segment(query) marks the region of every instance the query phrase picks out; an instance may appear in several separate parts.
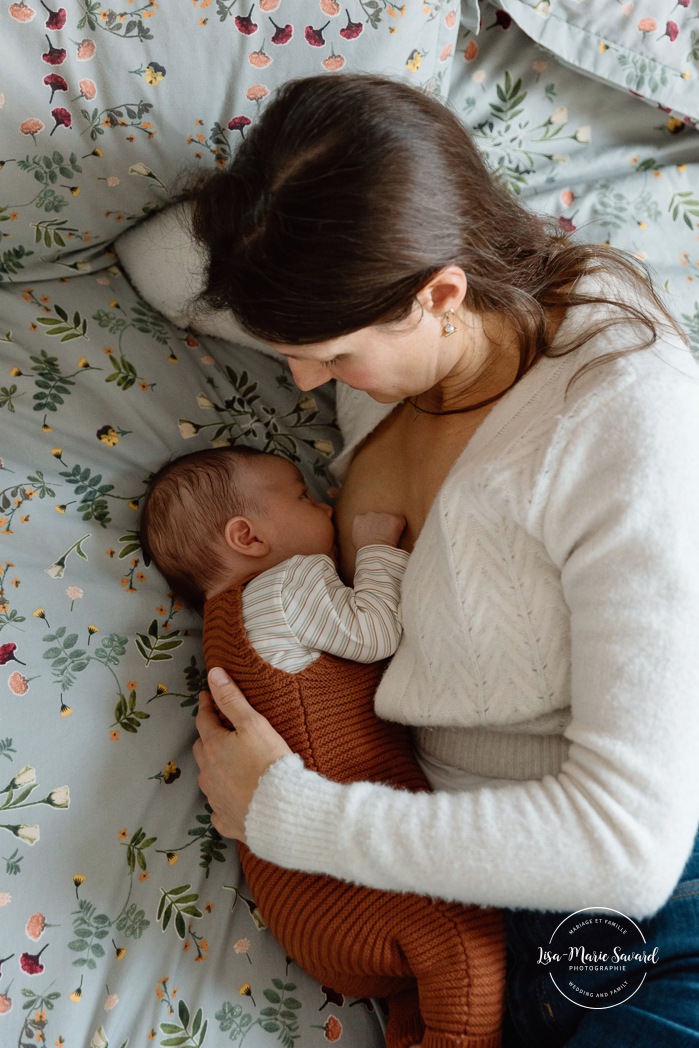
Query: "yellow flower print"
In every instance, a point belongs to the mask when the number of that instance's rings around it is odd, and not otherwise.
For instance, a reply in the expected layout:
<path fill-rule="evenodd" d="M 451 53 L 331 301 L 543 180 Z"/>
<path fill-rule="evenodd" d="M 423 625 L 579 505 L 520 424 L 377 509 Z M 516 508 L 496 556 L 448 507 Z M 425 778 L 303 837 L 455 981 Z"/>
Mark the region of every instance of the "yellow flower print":
<path fill-rule="evenodd" d="M 154 86 L 162 81 L 166 74 L 166 69 L 158 63 L 154 62 L 150 62 L 145 68 L 144 75 L 147 85 Z"/>
<path fill-rule="evenodd" d="M 408 57 L 406 64 L 407 69 L 414 73 L 418 72 L 422 63 L 423 53 L 416 49 L 413 49 Z"/>
<path fill-rule="evenodd" d="M 239 995 L 250 997 L 250 998 L 256 1008 L 256 1004 L 252 992 L 251 987 L 249 983 L 243 983 L 239 988 Z"/>
<path fill-rule="evenodd" d="M 96 432 L 96 436 L 97 440 L 102 440 L 103 444 L 107 444 L 108 447 L 112 447 L 118 443 L 118 434 L 112 425 L 106 424 Z"/>

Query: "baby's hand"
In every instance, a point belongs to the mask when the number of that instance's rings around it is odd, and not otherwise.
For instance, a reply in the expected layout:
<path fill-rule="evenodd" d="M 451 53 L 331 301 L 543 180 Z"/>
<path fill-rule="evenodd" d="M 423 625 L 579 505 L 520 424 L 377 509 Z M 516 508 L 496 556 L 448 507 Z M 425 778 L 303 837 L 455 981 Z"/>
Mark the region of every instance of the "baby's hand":
<path fill-rule="evenodd" d="M 356 550 L 368 545 L 378 544 L 397 547 L 407 522 L 404 516 L 390 513 L 369 511 L 355 516 L 352 525 L 352 540 Z"/>

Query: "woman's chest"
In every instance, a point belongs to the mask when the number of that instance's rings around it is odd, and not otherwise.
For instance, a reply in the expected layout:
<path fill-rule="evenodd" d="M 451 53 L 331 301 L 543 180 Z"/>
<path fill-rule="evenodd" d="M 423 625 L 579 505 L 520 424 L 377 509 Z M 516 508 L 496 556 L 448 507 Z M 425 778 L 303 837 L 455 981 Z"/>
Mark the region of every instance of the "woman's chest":
<path fill-rule="evenodd" d="M 336 522 L 343 574 L 347 578 L 352 578 L 355 552 L 351 542 L 352 520 L 356 514 L 371 510 L 395 513 L 406 517 L 407 525 L 401 540 L 401 547 L 411 553 L 437 495 L 452 467 L 461 454 L 481 419 L 470 415 L 438 417 L 417 414 L 407 405 L 398 409 L 371 434 L 354 458 L 336 505 Z"/>

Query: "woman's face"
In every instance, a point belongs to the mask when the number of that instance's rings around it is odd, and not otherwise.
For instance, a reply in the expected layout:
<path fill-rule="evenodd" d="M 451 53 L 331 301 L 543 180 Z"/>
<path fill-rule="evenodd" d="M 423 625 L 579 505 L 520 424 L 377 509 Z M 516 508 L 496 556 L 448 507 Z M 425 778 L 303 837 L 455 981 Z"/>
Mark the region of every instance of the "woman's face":
<path fill-rule="evenodd" d="M 367 327 L 325 342 L 305 346 L 274 345 L 288 360 L 295 382 L 300 389 L 308 391 L 334 379 L 367 393 L 379 403 L 396 403 L 431 389 L 458 366 L 461 358 L 461 339 L 456 336 L 446 339 L 442 337 L 442 319 L 416 305 L 411 315 L 401 324 Z"/>

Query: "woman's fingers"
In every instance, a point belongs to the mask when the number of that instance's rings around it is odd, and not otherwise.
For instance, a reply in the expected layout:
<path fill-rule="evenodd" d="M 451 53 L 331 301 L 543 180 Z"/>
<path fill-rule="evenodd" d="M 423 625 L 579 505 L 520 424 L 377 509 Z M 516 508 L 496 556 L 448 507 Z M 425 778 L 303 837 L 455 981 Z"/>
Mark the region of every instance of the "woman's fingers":
<path fill-rule="evenodd" d="M 208 674 L 208 680 L 215 707 L 234 730 L 241 731 L 257 716 L 256 711 L 250 705 L 241 691 L 221 667 L 213 667 Z"/>
<path fill-rule="evenodd" d="M 199 769 L 199 784 L 212 810 L 212 824 L 223 835 L 245 841 L 245 818 L 255 790 L 261 777 L 274 761 L 292 752 L 265 718 L 250 706 L 241 691 L 221 668 L 213 668 L 208 677 L 211 692 L 203 691 L 199 697 L 199 710 L 196 723 L 199 736 L 193 747 L 193 754 Z M 232 729 L 224 726 L 224 720 Z"/>

